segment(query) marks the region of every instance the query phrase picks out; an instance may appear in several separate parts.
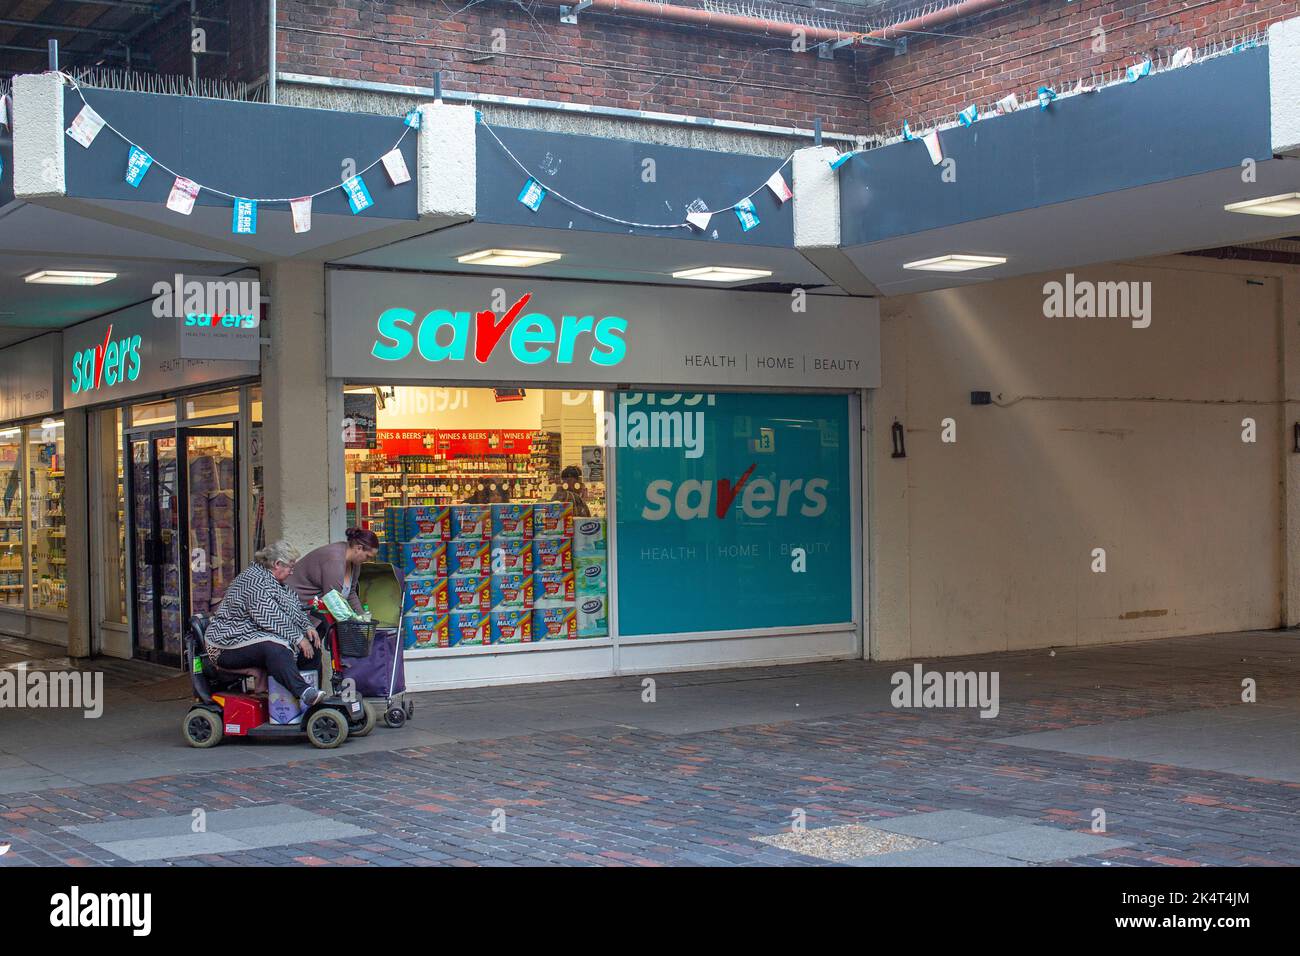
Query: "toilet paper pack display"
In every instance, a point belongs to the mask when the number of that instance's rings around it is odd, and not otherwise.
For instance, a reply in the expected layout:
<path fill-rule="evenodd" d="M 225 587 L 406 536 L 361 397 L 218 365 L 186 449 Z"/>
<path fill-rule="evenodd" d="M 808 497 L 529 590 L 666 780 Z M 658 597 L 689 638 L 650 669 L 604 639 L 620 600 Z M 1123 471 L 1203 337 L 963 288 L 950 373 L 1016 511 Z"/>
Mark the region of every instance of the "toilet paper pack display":
<path fill-rule="evenodd" d="M 490 643 L 495 644 L 507 644 L 528 643 L 532 641 L 532 614 L 530 610 L 517 609 L 493 610 L 490 617 Z"/>
<path fill-rule="evenodd" d="M 447 613 L 450 608 L 450 600 L 449 581 L 446 577 L 436 578 L 431 577 L 425 578 L 414 577 L 407 580 L 404 595 L 404 611 Z"/>

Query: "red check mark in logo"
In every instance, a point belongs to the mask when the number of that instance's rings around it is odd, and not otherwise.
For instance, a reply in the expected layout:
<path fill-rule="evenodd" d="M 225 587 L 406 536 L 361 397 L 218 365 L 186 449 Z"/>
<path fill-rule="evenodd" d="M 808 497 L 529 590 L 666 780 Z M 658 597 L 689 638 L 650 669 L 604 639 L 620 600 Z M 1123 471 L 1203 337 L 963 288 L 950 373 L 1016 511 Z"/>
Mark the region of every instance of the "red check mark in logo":
<path fill-rule="evenodd" d="M 756 467 L 756 463 L 750 466 L 743 474 L 737 483 L 732 487 L 730 479 L 719 479 L 718 486 L 716 508 L 716 513 L 719 518 L 725 518 L 732 504 Z"/>
<path fill-rule="evenodd" d="M 95 389 L 101 386 L 107 348 L 112 336 L 112 324 L 110 324 L 107 329 L 104 341 L 102 344 L 95 347 Z"/>
<path fill-rule="evenodd" d="M 532 293 L 525 293 L 498 321 L 495 312 L 488 310 L 478 311 L 476 315 L 475 358 L 479 363 L 486 363 L 498 343 L 530 299 Z"/>

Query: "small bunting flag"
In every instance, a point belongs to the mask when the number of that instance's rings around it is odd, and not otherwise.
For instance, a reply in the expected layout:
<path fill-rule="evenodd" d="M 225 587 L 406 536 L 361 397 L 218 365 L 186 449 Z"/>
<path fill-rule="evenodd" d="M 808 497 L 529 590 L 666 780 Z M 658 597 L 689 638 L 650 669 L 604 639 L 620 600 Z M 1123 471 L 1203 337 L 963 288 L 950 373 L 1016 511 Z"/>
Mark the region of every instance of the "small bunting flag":
<path fill-rule="evenodd" d="M 342 182 L 341 187 L 347 196 L 352 213 L 357 214 L 373 205 L 373 200 L 363 179 L 360 175 L 356 175 Z"/>
<path fill-rule="evenodd" d="M 66 131 L 68 135 L 85 148 L 89 148 L 104 125 L 104 120 L 87 103 L 74 119 L 71 125 Z"/>
<path fill-rule="evenodd" d="M 780 170 L 776 170 L 767 181 L 766 185 L 773 193 L 781 205 L 792 198 L 792 193 L 783 176 Z"/>
<path fill-rule="evenodd" d="M 134 188 L 138 188 L 145 175 L 153 162 L 152 157 L 146 152 L 133 145 L 129 154 L 127 168 L 125 174 L 125 181 Z"/>
<path fill-rule="evenodd" d="M 310 231 L 311 227 L 312 204 L 313 198 L 309 196 L 290 200 L 290 206 L 294 233 L 304 233 Z"/>
<path fill-rule="evenodd" d="M 933 165 L 937 165 L 943 162 L 943 157 L 937 130 L 932 130 L 924 135 L 922 139 L 929 153 L 930 158 Z"/>
<path fill-rule="evenodd" d="M 752 199 L 746 198 L 735 204 L 733 208 L 742 228 L 742 232 L 747 232 L 759 225 L 761 221 L 758 216 Z"/>
<path fill-rule="evenodd" d="M 199 184 L 183 177 L 177 177 L 170 192 L 166 205 L 170 209 L 183 215 L 191 215 L 197 197 L 201 188 Z"/>
<path fill-rule="evenodd" d="M 517 198 L 520 203 L 530 208 L 533 212 L 537 212 L 548 191 L 542 185 L 535 180 L 530 178 L 525 184 Z"/>
<path fill-rule="evenodd" d="M 252 235 L 256 234 L 257 218 L 257 204 L 254 200 L 242 199 L 235 199 L 232 214 L 232 225 L 231 230 L 233 234 Z"/>
<path fill-rule="evenodd" d="M 410 181 L 411 177 L 400 149 L 393 149 L 382 157 L 383 164 L 393 185 L 399 185 Z"/>
<path fill-rule="evenodd" d="M 712 217 L 712 213 L 707 211 L 693 211 L 688 213 L 686 219 L 688 224 L 695 229 L 702 232 L 706 231 Z"/>
<path fill-rule="evenodd" d="M 836 170 L 855 156 L 860 154 L 863 150 L 854 150 L 848 152 L 842 153 L 833 160 L 830 161 L 830 169 Z"/>

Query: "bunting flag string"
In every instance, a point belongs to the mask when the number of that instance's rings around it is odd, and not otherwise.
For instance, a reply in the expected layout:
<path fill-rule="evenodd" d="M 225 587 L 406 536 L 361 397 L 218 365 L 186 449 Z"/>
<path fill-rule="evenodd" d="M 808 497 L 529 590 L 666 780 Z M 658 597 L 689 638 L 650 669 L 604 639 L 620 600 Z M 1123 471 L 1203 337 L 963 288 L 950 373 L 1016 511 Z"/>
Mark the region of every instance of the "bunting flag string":
<path fill-rule="evenodd" d="M 102 117 L 91 107 L 76 79 L 60 71 L 61 80 L 73 89 L 83 106 L 66 131 L 68 136 L 85 148 L 89 148 L 103 129 L 108 129 L 129 147 L 124 178 L 133 188 L 138 188 L 148 172 L 155 167 L 175 178 L 165 206 L 179 214 L 190 215 L 201 191 L 228 199 L 232 202 L 232 234 L 256 235 L 258 206 L 268 204 L 286 205 L 290 207 L 294 233 L 310 231 L 312 200 L 339 188 L 343 191 L 354 214 L 369 208 L 374 202 L 363 176 L 381 163 L 394 186 L 410 182 L 411 176 L 400 148 L 409 133 L 420 126 L 418 111 L 413 110 L 405 115 L 403 131 L 392 148 L 341 183 L 296 197 L 254 197 L 239 196 L 221 189 L 205 185 L 186 177 L 157 159 Z"/>
<path fill-rule="evenodd" d="M 551 187 L 544 186 L 538 177 L 521 162 L 480 114 L 477 119 L 479 123 L 526 178 L 524 185 L 517 198 L 520 203 L 537 212 L 545 198 L 552 195 L 561 203 L 586 214 L 602 220 L 631 228 L 664 230 L 687 229 L 704 232 L 715 214 L 732 210 L 740 222 L 742 230 L 746 232 L 760 224 L 753 197 L 765 189 L 770 189 L 782 205 L 792 195 L 781 171 L 791 163 L 794 154 L 790 153 L 762 183 L 731 205 L 710 209 L 700 199 L 688 204 L 684 221 L 672 223 L 644 223 L 613 216 L 587 207 Z"/>
<path fill-rule="evenodd" d="M 909 120 L 903 120 L 900 132 L 901 142 L 922 141 L 926 145 L 932 165 L 940 165 L 943 161 L 938 126 L 928 132 L 919 135 L 913 132 Z M 1095 93 L 1099 88 L 1097 84 L 1080 79 L 1075 87 L 1062 94 L 1056 88 L 1044 84 L 1038 87 L 1035 96 L 1040 112 L 1049 109 L 1053 102 L 1065 96 Z M 1154 68 L 1153 61 L 1148 58 L 1127 67 L 1120 82 L 1132 83 L 1151 74 Z M 1169 59 L 1167 69 L 1183 68 L 1197 61 L 1197 52 L 1191 47 L 1183 47 L 1173 52 Z M 1016 93 L 1011 92 L 996 100 L 994 107 L 995 115 L 1005 115 L 1017 112 L 1022 105 Z M 972 126 L 981 119 L 978 105 L 972 104 L 956 113 L 957 123 L 963 128 Z M 861 148 L 841 153 L 830 161 L 830 169 L 836 170 L 855 157 L 867 151 Z M 1252 39 L 1233 45 L 1228 52 L 1236 53 L 1259 45 L 1257 40 Z"/>

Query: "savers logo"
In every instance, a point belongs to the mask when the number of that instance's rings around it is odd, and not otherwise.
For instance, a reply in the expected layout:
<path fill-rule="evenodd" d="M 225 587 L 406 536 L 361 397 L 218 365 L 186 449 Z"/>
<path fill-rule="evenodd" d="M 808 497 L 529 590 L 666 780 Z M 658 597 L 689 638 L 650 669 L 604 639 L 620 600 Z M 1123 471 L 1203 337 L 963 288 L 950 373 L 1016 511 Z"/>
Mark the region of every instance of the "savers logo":
<path fill-rule="evenodd" d="M 584 360 L 600 366 L 617 366 L 627 354 L 623 336 L 629 323 L 619 316 L 606 316 L 598 320 L 593 316 L 562 315 L 558 322 L 542 312 L 522 313 L 532 297 L 527 292 L 499 317 L 493 310 L 467 311 L 434 310 L 420 318 L 410 309 L 390 308 L 378 315 L 377 336 L 371 355 L 385 361 L 399 361 L 409 356 L 414 348 L 426 362 L 465 361 L 470 354 L 478 363 L 487 363 L 497 349 L 503 345 L 517 362 L 529 366 L 552 361 L 561 364 L 573 363 L 577 354 Z"/>
<path fill-rule="evenodd" d="M 103 342 L 92 347 L 74 352 L 71 368 L 71 392 L 75 394 L 90 391 L 102 387 L 110 387 L 124 381 L 135 381 L 139 376 L 141 368 L 139 349 L 142 339 L 139 334 L 113 341 L 112 334 L 113 326 L 109 324 Z"/>
<path fill-rule="evenodd" d="M 728 477 L 717 480 L 687 480 L 674 487 L 674 481 L 663 479 L 651 481 L 646 490 L 646 503 L 641 513 L 643 520 L 658 521 L 673 513 L 681 520 L 717 518 L 725 520 L 734 507 L 750 519 L 762 519 L 770 516 L 787 517 L 795 507 L 803 517 L 819 517 L 827 508 L 826 492 L 829 482 L 823 478 L 770 479 L 765 477 L 752 478 L 756 465 L 752 464 L 737 480 Z"/>

